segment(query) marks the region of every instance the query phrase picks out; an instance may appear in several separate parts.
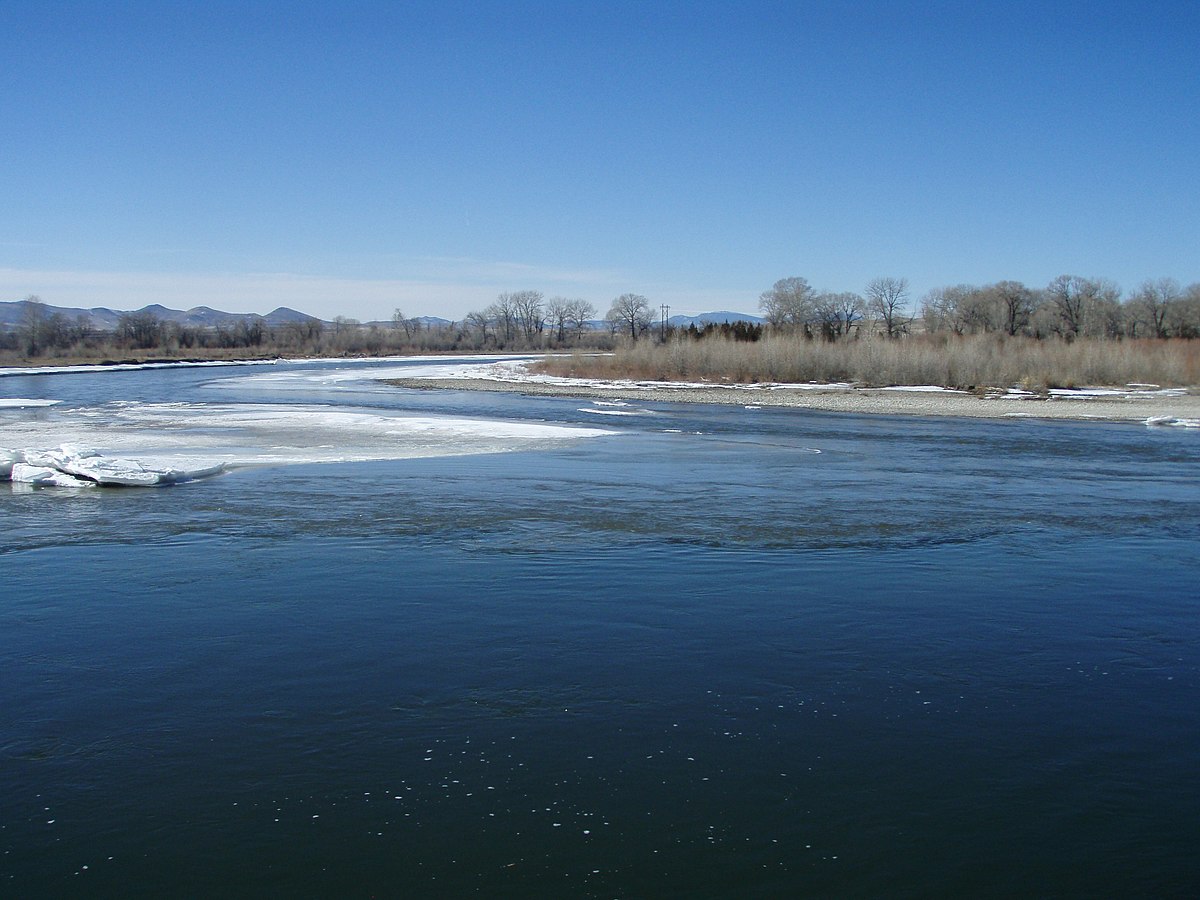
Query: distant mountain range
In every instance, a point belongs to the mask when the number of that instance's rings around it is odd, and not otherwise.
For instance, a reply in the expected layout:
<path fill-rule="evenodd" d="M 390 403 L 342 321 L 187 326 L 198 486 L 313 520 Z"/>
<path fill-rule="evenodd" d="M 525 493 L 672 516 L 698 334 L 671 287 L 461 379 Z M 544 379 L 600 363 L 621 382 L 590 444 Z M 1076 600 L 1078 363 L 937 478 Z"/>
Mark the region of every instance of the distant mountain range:
<path fill-rule="evenodd" d="M 272 328 L 289 322 L 306 321 L 317 318 L 287 307 L 280 307 L 263 316 L 251 313 L 233 313 L 202 306 L 183 311 L 155 304 L 136 310 L 124 311 L 100 307 L 87 309 L 59 307 L 41 303 L 42 314 L 46 316 L 60 314 L 73 324 L 82 316 L 87 318 L 91 328 L 101 331 L 115 330 L 122 315 L 148 313 L 166 322 L 172 322 L 191 327 L 208 328 L 221 324 L 234 324 L 243 319 L 261 318 Z M 739 321 L 758 324 L 766 321 L 759 317 L 730 311 L 717 311 L 693 316 L 676 315 L 668 318 L 668 324 L 673 327 L 686 328 L 693 324 L 700 328 L 710 324 L 733 323 Z M 26 321 L 28 300 L 0 302 L 0 330 L 9 331 L 20 328 Z M 451 324 L 451 320 L 432 316 L 413 317 L 425 327 L 436 327 Z M 602 319 L 591 323 L 597 330 L 608 327 Z M 389 326 L 391 320 L 364 323 L 370 325 Z"/>
<path fill-rule="evenodd" d="M 766 319 L 748 314 L 729 311 L 718 311 L 691 316 L 678 315 L 669 317 L 667 321 L 670 326 L 682 328 L 686 328 L 694 324 L 699 328 L 713 324 L 732 324 L 740 321 L 752 324 L 765 324 Z"/>
<path fill-rule="evenodd" d="M 231 313 L 202 306 L 183 311 L 171 309 L 155 303 L 137 310 L 123 311 L 100 307 L 88 309 L 59 307 L 41 303 L 42 314 L 47 317 L 58 313 L 74 323 L 82 316 L 87 318 L 91 328 L 102 331 L 110 331 L 116 328 L 121 316 L 131 313 L 150 313 L 164 321 L 173 322 L 193 327 L 207 328 L 223 323 L 236 323 L 242 319 L 261 318 L 270 326 L 277 326 L 287 322 L 304 321 L 316 318 L 289 308 L 280 307 L 263 316 L 249 313 Z M 0 329 L 11 330 L 18 328 L 26 321 L 28 301 L 22 300 L 13 302 L 0 302 Z"/>

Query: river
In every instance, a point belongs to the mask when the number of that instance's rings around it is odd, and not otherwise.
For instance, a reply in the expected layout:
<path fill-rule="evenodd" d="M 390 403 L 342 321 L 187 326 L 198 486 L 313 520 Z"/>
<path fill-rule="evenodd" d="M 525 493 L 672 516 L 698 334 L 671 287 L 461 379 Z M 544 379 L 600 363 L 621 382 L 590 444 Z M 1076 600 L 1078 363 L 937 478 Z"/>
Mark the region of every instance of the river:
<path fill-rule="evenodd" d="M 807 411 L 394 389 L 375 380 L 438 364 L 394 360 L 22 375 L 0 378 L 0 396 L 58 403 L 0 407 L 0 448 L 46 449 L 69 441 L 121 456 L 226 462 L 224 474 L 167 487 L 66 489 L 0 484 L 0 896 L 344 896 L 1194 896 L 1200 889 L 1195 841 L 1200 782 L 1200 438 L 1194 430 L 1083 422 L 890 418 Z"/>

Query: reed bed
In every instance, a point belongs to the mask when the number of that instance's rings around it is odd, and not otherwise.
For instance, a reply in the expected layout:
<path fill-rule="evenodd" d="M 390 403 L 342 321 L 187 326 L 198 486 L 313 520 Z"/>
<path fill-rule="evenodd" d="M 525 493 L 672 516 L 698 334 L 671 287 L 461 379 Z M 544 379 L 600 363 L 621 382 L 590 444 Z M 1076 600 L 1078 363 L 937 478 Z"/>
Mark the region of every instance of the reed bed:
<path fill-rule="evenodd" d="M 1078 340 L 1071 342 L 991 335 L 964 336 L 930 335 L 893 340 L 867 337 L 831 342 L 775 333 L 753 343 L 717 338 L 695 340 L 683 335 L 659 344 L 648 339 L 619 346 L 610 356 L 580 354 L 547 358 L 539 367 L 546 373 L 592 378 L 739 383 L 852 383 L 863 386 L 930 385 L 969 390 L 1018 386 L 1031 391 L 1088 386 L 1122 386 L 1135 383 L 1177 387 L 1200 385 L 1200 340 Z"/>

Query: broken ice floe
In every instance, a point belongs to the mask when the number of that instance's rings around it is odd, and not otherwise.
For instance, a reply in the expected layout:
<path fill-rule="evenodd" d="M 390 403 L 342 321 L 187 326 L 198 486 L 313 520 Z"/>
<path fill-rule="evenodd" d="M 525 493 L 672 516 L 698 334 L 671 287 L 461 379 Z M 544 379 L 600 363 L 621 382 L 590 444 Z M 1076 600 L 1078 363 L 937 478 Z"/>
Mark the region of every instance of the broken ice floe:
<path fill-rule="evenodd" d="M 88 488 L 96 486 L 96 482 L 78 478 L 51 467 L 30 465 L 25 463 L 16 463 L 11 466 L 10 475 L 11 479 L 14 484 L 71 488 Z"/>
<path fill-rule="evenodd" d="M 0 476 L 17 484 L 78 488 L 100 485 L 146 487 L 173 484 L 216 475 L 225 469 L 224 463 L 202 463 L 192 466 L 167 465 L 153 466 L 139 460 L 105 456 L 93 450 L 70 444 L 51 450 L 0 450 Z"/>
<path fill-rule="evenodd" d="M 27 408 L 40 408 L 47 407 L 59 404 L 61 400 L 51 399 L 4 398 L 0 398 L 0 408 L 22 409 Z"/>
<path fill-rule="evenodd" d="M 647 409 L 639 408 L 615 409 L 610 406 L 598 404 L 596 407 L 587 407 L 578 409 L 579 412 L 587 414 L 596 415 L 620 417 L 641 417 L 657 415 L 657 413 Z"/>
<path fill-rule="evenodd" d="M 1191 428 L 1200 428 L 1200 420 L 1183 418 L 1167 415 L 1149 417 L 1145 421 L 1145 425 L 1150 426 L 1169 426 Z"/>

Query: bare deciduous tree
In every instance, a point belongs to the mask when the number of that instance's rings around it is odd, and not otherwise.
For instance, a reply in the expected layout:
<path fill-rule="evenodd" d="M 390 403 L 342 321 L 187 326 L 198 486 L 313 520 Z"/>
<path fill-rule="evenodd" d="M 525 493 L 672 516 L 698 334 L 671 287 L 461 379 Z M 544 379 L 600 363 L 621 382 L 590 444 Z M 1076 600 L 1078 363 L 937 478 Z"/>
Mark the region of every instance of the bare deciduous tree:
<path fill-rule="evenodd" d="M 566 342 L 569 336 L 578 342 L 589 319 L 595 316 L 595 307 L 590 303 L 581 299 L 573 299 L 557 296 L 550 299 L 546 305 L 546 316 L 555 334 L 555 338 L 560 344 Z"/>
<path fill-rule="evenodd" d="M 926 333 L 935 333 L 953 329 L 954 317 L 951 299 L 946 296 L 946 288 L 938 287 L 930 290 L 921 298 L 920 313 Z"/>
<path fill-rule="evenodd" d="M 642 295 L 627 293 L 616 298 L 606 317 L 608 321 L 616 326 L 614 332 L 627 329 L 632 340 L 636 341 L 637 337 L 650 326 L 652 318 L 648 300 Z"/>
<path fill-rule="evenodd" d="M 851 331 L 863 319 L 866 304 L 864 298 L 856 292 L 840 292 L 832 295 L 836 310 L 842 335 L 849 335 Z"/>
<path fill-rule="evenodd" d="M 486 310 L 482 311 L 472 311 L 466 315 L 464 322 L 468 329 L 477 333 L 479 346 L 483 346 L 488 343 L 489 331 L 493 321 L 489 313 L 490 307 Z"/>
<path fill-rule="evenodd" d="M 584 331 L 588 326 L 588 322 L 597 316 L 597 309 L 591 302 L 581 299 L 576 299 L 570 303 L 569 319 L 577 341 L 581 339 Z"/>
<path fill-rule="evenodd" d="M 778 280 L 771 288 L 760 295 L 760 309 L 771 326 L 776 328 L 785 327 L 806 327 L 816 320 L 816 292 L 805 278 L 794 276 Z"/>
<path fill-rule="evenodd" d="M 120 339 L 132 347 L 140 349 L 149 349 L 158 345 L 163 333 L 163 322 L 155 313 L 145 310 L 122 314 L 118 321 L 117 331 Z"/>
<path fill-rule="evenodd" d="M 493 321 L 498 338 L 502 338 L 506 342 L 511 342 L 516 331 L 517 314 L 514 294 L 506 292 L 499 295 L 496 302 L 485 311 Z"/>
<path fill-rule="evenodd" d="M 979 289 L 972 285 L 962 284 L 931 289 L 922 299 L 921 314 L 927 332 L 951 331 L 956 334 L 963 334 L 969 331 L 982 330 L 979 326 L 986 323 L 988 317 L 975 300 L 975 296 Z"/>
<path fill-rule="evenodd" d="M 545 330 L 545 315 L 543 295 L 540 291 L 530 290 L 524 290 L 509 295 L 515 323 L 520 332 L 527 342 L 531 342 Z"/>
<path fill-rule="evenodd" d="M 1154 336 L 1158 338 L 1166 338 L 1169 332 L 1168 324 L 1173 308 L 1182 298 L 1182 291 L 1178 282 L 1170 277 L 1145 281 L 1131 300 L 1139 317 L 1143 318 L 1150 327 Z"/>
<path fill-rule="evenodd" d="M 564 342 L 567 329 L 571 320 L 570 315 L 571 301 L 561 296 L 555 296 L 548 300 L 546 306 L 546 317 L 555 335 L 555 339 L 560 343 Z"/>
<path fill-rule="evenodd" d="M 421 323 L 419 319 L 407 318 L 400 308 L 395 308 L 392 318 L 392 326 L 394 330 L 398 332 L 402 331 L 407 339 L 411 339 L 420 329 Z"/>
<path fill-rule="evenodd" d="M 280 328 L 280 335 L 282 340 L 287 347 L 297 350 L 316 347 L 320 341 L 324 325 L 317 319 L 308 317 L 300 320 L 284 322 Z"/>
<path fill-rule="evenodd" d="M 1200 337 L 1200 283 L 1195 283 L 1188 286 L 1183 292 L 1181 297 L 1170 310 L 1169 321 L 1171 332 L 1175 337 L 1192 338 Z"/>
<path fill-rule="evenodd" d="M 1062 275 L 1052 280 L 1045 290 L 1047 301 L 1053 308 L 1059 320 L 1059 330 L 1066 337 L 1071 338 L 1078 335 L 1082 329 L 1083 309 L 1084 298 L 1079 283 L 1083 280 L 1075 276 Z"/>
<path fill-rule="evenodd" d="M 1121 304 L 1121 289 L 1113 282 L 1106 279 L 1089 279 L 1085 282 L 1086 294 L 1084 309 L 1084 333 L 1089 336 L 1115 338 L 1124 334 L 1126 323 L 1125 311 Z"/>
<path fill-rule="evenodd" d="M 994 298 L 987 289 L 969 285 L 963 285 L 958 288 L 960 295 L 958 305 L 958 318 L 961 325 L 961 333 L 979 334 L 997 330 L 1000 326 L 999 310 Z"/>
<path fill-rule="evenodd" d="M 815 318 L 820 324 L 823 335 L 826 339 L 835 339 L 849 334 L 853 326 L 862 318 L 864 306 L 863 298 L 855 292 L 827 293 L 816 294 L 813 306 Z"/>
<path fill-rule="evenodd" d="M 20 331 L 21 341 L 28 356 L 36 356 L 40 354 L 43 348 L 43 334 L 45 318 L 45 312 L 40 296 L 31 294 L 25 298 L 21 316 L 21 324 Z"/>
<path fill-rule="evenodd" d="M 883 322 L 888 337 L 896 337 L 907 325 L 909 320 L 905 315 L 905 307 L 908 297 L 908 284 L 905 278 L 881 277 L 872 280 L 867 286 L 866 291 L 868 309 Z"/>
<path fill-rule="evenodd" d="M 994 299 L 999 311 L 1003 331 L 1011 336 L 1021 333 L 1028 327 L 1036 305 L 1036 297 L 1033 291 L 1020 282 L 1010 281 L 1001 281 L 985 289 Z"/>
<path fill-rule="evenodd" d="M 1093 300 L 1099 295 L 1101 288 L 1098 281 L 1077 276 L 1062 275 L 1052 280 L 1045 290 L 1045 295 L 1057 318 L 1056 330 L 1068 340 L 1075 338 L 1084 332 L 1086 317 Z"/>

